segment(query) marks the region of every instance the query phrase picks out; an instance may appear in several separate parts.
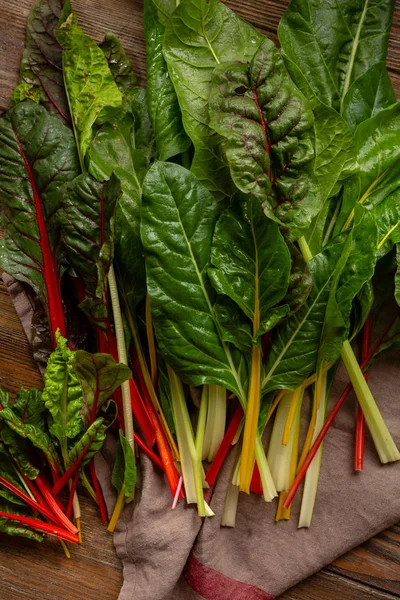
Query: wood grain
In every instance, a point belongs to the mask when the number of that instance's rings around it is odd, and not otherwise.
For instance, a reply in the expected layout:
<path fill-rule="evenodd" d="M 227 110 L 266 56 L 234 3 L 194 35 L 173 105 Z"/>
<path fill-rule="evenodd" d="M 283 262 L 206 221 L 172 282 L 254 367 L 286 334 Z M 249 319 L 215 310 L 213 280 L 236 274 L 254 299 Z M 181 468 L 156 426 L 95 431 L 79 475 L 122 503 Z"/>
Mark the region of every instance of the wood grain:
<path fill-rule="evenodd" d="M 121 566 L 115 554 L 111 537 L 100 522 L 93 502 L 82 494 L 84 545 L 73 549 L 72 560 L 66 560 L 57 542 L 50 540 L 40 544 L 0 535 L 0 600 L 116 600 L 122 583 Z M 336 561 L 330 566 L 283 594 L 281 600 L 390 600 L 400 597 L 400 527 L 396 526 L 382 533 Z M 99 42 L 108 30 L 114 31 L 121 39 L 141 81 L 145 82 L 145 57 L 142 21 L 142 3 L 138 0 L 71 0 L 83 28 Z M 42 381 L 33 361 L 29 346 L 4 284 L 0 283 L 0 385 L 14 394 L 22 386 L 42 386 Z M 0 0 L 0 112 L 8 107 L 10 94 L 17 80 L 20 57 L 24 44 L 26 21 L 33 0 Z M 232 0 L 225 2 L 234 10 L 276 41 L 276 28 L 288 2 L 284 0 Z M 400 0 L 396 0 L 394 22 L 390 39 L 388 66 L 398 97 L 400 97 Z"/>

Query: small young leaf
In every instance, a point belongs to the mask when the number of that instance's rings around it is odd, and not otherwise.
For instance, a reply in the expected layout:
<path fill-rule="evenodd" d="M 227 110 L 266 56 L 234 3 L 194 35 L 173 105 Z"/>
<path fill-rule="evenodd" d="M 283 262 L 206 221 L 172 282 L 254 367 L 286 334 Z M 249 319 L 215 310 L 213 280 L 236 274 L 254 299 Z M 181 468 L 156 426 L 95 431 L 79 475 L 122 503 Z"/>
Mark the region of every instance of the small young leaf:
<path fill-rule="evenodd" d="M 112 473 L 112 485 L 116 488 L 118 495 L 123 488 L 125 497 L 129 499 L 133 495 L 136 483 L 136 467 L 134 455 L 131 446 L 123 434 L 121 430 L 119 430 L 119 438 L 114 466 Z"/>

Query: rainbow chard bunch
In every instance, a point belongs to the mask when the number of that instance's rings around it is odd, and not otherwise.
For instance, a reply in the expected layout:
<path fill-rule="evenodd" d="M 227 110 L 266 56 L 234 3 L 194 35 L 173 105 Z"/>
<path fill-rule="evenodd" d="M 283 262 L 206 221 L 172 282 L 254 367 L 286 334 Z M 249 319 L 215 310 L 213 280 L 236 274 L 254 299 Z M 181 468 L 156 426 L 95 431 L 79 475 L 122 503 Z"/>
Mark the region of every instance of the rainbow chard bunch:
<path fill-rule="evenodd" d="M 147 59 L 147 90 L 141 88 L 119 40 L 110 33 L 99 46 L 81 30 L 67 1 L 61 11 L 52 0 L 37 0 L 30 16 L 19 84 L 12 96 L 13 106 L 0 122 L 0 192 L 5 230 L 0 256 L 2 268 L 29 289 L 47 320 L 53 352 L 47 360 L 43 393 L 22 391 L 23 399 L 33 393 L 36 408 L 26 423 L 21 398 L 2 401 L 4 486 L 8 472 L 15 487 L 27 486 L 39 505 L 43 498 L 65 523 L 73 507 L 79 519 L 76 489 L 79 479 L 97 499 L 104 521 L 107 517 L 93 465 L 93 454 L 102 447 L 107 427 L 116 419 L 119 439 L 112 480 L 119 495 L 109 527 L 112 531 L 125 503 L 133 499 L 136 479 L 135 453 L 139 446 L 165 474 L 175 505 L 181 496 L 197 506 L 200 517 L 214 515 L 204 498 L 204 488 L 213 485 L 231 446 L 236 454 L 221 524 L 234 526 L 239 492 L 261 494 L 268 503 L 279 495 L 276 519 L 288 519 L 294 494 L 306 477 L 299 526 L 310 526 L 316 495 L 324 435 L 353 386 L 359 403 L 355 466 L 362 469 L 365 422 L 382 462 L 397 461 L 400 457 L 367 384 L 366 369 L 385 350 L 398 346 L 398 318 L 371 344 L 371 323 L 379 328 L 383 296 L 389 302 L 400 297 L 393 247 L 400 241 L 399 154 L 400 111 L 384 64 L 392 15 L 391 2 L 382 10 L 341 0 L 321 9 L 293 0 L 278 27 L 282 51 L 218 0 L 144 1 L 144 19 Z M 330 386 L 341 359 L 351 382 L 330 415 L 326 418 Z M 305 393 L 311 389 L 312 410 L 301 451 L 299 445 Z M 362 353 L 360 365 L 349 343 L 362 331 Z M 68 493 L 67 507 L 60 507 L 56 496 L 64 487 Z M 43 433 L 50 445 L 36 439 L 28 425 Z M 43 328 L 32 331 L 36 344 Z M 89 466 L 94 490 L 84 471 Z M 269 439 L 263 434 L 273 419 Z"/>

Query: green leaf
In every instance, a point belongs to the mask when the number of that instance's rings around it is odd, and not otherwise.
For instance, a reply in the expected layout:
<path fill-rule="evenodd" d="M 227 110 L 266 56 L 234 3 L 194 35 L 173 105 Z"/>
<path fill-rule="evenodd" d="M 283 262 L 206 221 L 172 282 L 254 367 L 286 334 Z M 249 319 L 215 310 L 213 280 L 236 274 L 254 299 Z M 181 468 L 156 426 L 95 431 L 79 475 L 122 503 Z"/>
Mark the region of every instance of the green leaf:
<path fill-rule="evenodd" d="M 43 400 L 52 417 L 50 431 L 59 441 L 63 447 L 66 438 L 72 439 L 81 433 L 83 426 L 82 414 L 84 409 L 84 400 L 80 383 L 73 365 L 74 353 L 68 348 L 66 339 L 57 334 L 57 347 L 49 358 L 44 377 L 45 386 L 43 393 Z"/>
<path fill-rule="evenodd" d="M 44 540 L 44 535 L 33 530 L 18 522 L 4 517 L 0 517 L 0 532 L 8 535 L 25 537 L 24 538 L 40 542 Z M 4 500 L 0 502 L 0 511 L 10 514 L 31 517 L 32 513 L 27 509 L 25 509 L 21 506 L 16 507 L 15 505 Z"/>
<path fill-rule="evenodd" d="M 216 319 L 223 341 L 228 342 L 234 345 L 244 354 L 251 354 L 253 339 L 251 323 L 236 303 L 227 296 L 223 295 L 218 298 L 214 305 L 214 310 Z"/>
<path fill-rule="evenodd" d="M 346 242 L 342 255 L 338 261 L 336 274 L 327 305 L 320 345 L 319 360 L 329 362 L 334 362 L 339 358 L 343 343 L 348 337 L 350 329 L 350 316 L 353 300 L 360 291 L 365 283 L 373 277 L 376 261 L 377 228 L 374 218 L 367 210 L 357 206 L 354 226 Z"/>
<path fill-rule="evenodd" d="M 136 483 L 136 469 L 135 458 L 131 446 L 123 434 L 121 430 L 119 430 L 119 440 L 117 446 L 116 456 L 111 479 L 113 486 L 116 488 L 118 495 L 123 488 L 125 498 L 131 498 L 134 492 Z"/>
<path fill-rule="evenodd" d="M 25 476 L 32 480 L 36 478 L 40 472 L 39 468 L 32 463 L 31 459 L 33 452 L 32 443 L 28 440 L 23 438 L 6 424 L 3 424 L 1 432 L 1 438 L 8 451 L 19 468 Z M 4 493 L 0 489 L 0 495 L 6 497 Z M 15 497 L 10 493 L 11 496 Z"/>
<path fill-rule="evenodd" d="M 56 116 L 48 113 L 45 108 L 28 100 L 13 107 L 0 121 L 0 200 L 3 213 L 3 223 L 6 229 L 0 248 L 0 266 L 9 274 L 31 286 L 44 304 L 48 304 L 48 294 L 57 294 L 58 280 L 50 281 L 50 273 L 54 277 L 55 261 L 57 257 L 59 229 L 55 216 L 61 205 L 61 188 L 80 172 L 74 139 L 71 131 L 60 122 Z"/>
<path fill-rule="evenodd" d="M 144 23 L 146 47 L 147 83 L 147 96 L 149 112 L 155 135 L 159 159 L 164 161 L 178 154 L 185 152 L 189 147 L 191 142 L 183 128 L 182 117 L 174 87 L 168 73 L 168 68 L 163 55 L 162 48 L 165 30 L 165 23 L 175 7 L 175 2 L 169 3 L 163 2 L 163 8 L 167 11 L 172 8 L 171 13 L 163 13 L 160 19 L 160 12 L 153 0 L 144 0 Z"/>
<path fill-rule="evenodd" d="M 92 130 L 95 123 L 102 123 L 107 120 L 110 114 L 122 105 L 123 96 L 114 80 L 106 58 L 94 40 L 80 29 L 74 16 L 70 15 L 56 32 L 56 36 L 63 49 L 62 55 L 65 87 L 67 94 L 82 166 L 93 135 Z"/>
<path fill-rule="evenodd" d="M 306 100 L 293 84 L 288 74 L 278 51 L 270 40 L 265 37 L 249 63 L 223 63 L 213 71 L 210 99 L 210 125 L 226 139 L 224 146 L 233 181 L 243 192 L 253 194 L 263 206 L 267 216 L 283 223 L 290 231 L 306 227 L 319 207 L 319 200 L 313 189 L 313 175 L 314 157 L 312 127 L 312 112 Z"/>
<path fill-rule="evenodd" d="M 184 380 L 196 386 L 205 383 L 217 383 L 230 389 L 243 399 L 244 391 L 229 348 L 220 336 L 213 307 L 214 295 L 207 276 L 210 260 L 212 235 L 218 215 L 218 207 L 210 192 L 197 181 L 193 174 L 176 164 L 159 162 L 154 164 L 148 173 L 144 182 L 141 233 L 146 259 L 147 282 L 156 334 L 160 349 L 165 359 Z"/>
<path fill-rule="evenodd" d="M 62 240 L 71 266 L 84 283 L 86 298 L 80 305 L 87 315 L 100 327 L 107 327 L 108 317 L 107 290 L 107 276 L 113 259 L 114 225 L 116 205 L 121 192 L 120 181 L 115 176 L 108 182 L 99 183 L 88 175 L 80 175 L 64 189 L 62 209 L 59 213 L 59 221 L 61 225 Z"/>
<path fill-rule="evenodd" d="M 119 201 L 116 214 L 116 229 L 115 260 L 121 285 L 122 292 L 131 311 L 134 315 L 137 304 L 145 297 L 146 291 L 146 276 L 145 269 L 144 254 L 140 236 L 140 216 L 141 198 L 132 184 L 129 189 L 125 181 L 123 185 L 124 192 Z"/>
<path fill-rule="evenodd" d="M 102 447 L 106 437 L 106 432 L 108 425 L 104 421 L 104 417 L 98 417 L 88 428 L 68 452 L 65 461 L 65 468 L 67 469 L 75 463 L 81 456 L 84 451 L 86 453 L 80 463 L 81 467 L 85 466 Z"/>
<path fill-rule="evenodd" d="M 341 211 L 336 226 L 336 232 L 340 231 L 349 224 L 354 208 L 357 202 L 372 211 L 378 227 L 378 257 L 387 253 L 396 241 L 400 240 L 400 206 L 399 202 L 400 184 L 399 168 L 400 162 L 400 153 L 398 145 L 398 140 L 400 133 L 400 102 L 393 106 L 382 111 L 358 126 L 354 136 L 359 168 L 356 174 L 345 184 Z"/>
<path fill-rule="evenodd" d="M 395 284 L 395 299 L 398 305 L 400 306 L 400 271 L 399 267 L 400 263 L 400 248 L 399 244 L 396 244 L 396 261 Z"/>
<path fill-rule="evenodd" d="M 249 24 L 243 21 L 218 0 L 185 0 L 174 11 L 166 27 L 163 50 L 171 79 L 175 88 L 182 114 L 184 127 L 196 148 L 191 170 L 219 201 L 232 195 L 234 189 L 221 145 L 221 139 L 209 125 L 209 105 L 208 100 L 211 87 L 211 73 L 218 64 L 235 60 L 246 62 L 250 60 L 264 37 Z"/>
<path fill-rule="evenodd" d="M 0 442 L 0 472 L 1 476 L 20 490 L 25 491 L 17 474 L 16 466 L 14 466 L 12 457 L 18 465 L 18 463 L 15 459 L 15 455 L 10 450 L 15 450 L 16 446 L 14 443 L 11 448 L 8 448 L 6 443 Z M 26 507 L 24 500 L 23 500 L 4 487 L 0 485 L 0 498 L 5 500 L 15 505 Z M 21 451 L 21 441 L 23 445 L 25 441 L 17 436 L 4 425 L 1 432 L 2 438 L 5 432 L 9 432 L 12 436 L 14 435 L 19 443 L 18 451 Z M 39 471 L 37 470 L 36 474 L 30 479 L 34 479 L 37 475 Z"/>
<path fill-rule="evenodd" d="M 121 363 L 116 363 L 114 359 L 109 355 L 100 353 L 92 354 L 82 350 L 78 350 L 73 353 L 71 360 L 71 366 L 74 371 L 82 389 L 84 404 L 83 403 L 82 414 L 83 420 L 86 425 L 90 422 L 91 415 L 95 415 L 102 406 L 109 400 L 116 389 L 125 381 L 131 378 L 132 374 L 128 366 Z"/>
<path fill-rule="evenodd" d="M 111 32 L 107 32 L 103 42 L 99 45 L 107 60 L 109 68 L 113 76 L 114 80 L 121 92 L 125 93 L 131 88 L 138 86 L 138 82 L 131 63 L 128 58 L 124 49 L 115 34 Z"/>
<path fill-rule="evenodd" d="M 336 268 L 345 246 L 346 236 L 342 235 L 334 240 L 319 254 L 312 259 L 309 264 L 312 276 L 313 284 L 312 290 L 307 300 L 300 310 L 276 328 L 273 336 L 271 350 L 267 360 L 262 378 L 262 388 L 264 394 L 277 389 L 295 389 L 311 374 L 315 371 L 327 303 L 336 273 Z"/>
<path fill-rule="evenodd" d="M 262 211 L 260 203 L 253 197 L 243 200 L 243 215 L 241 219 L 232 211 L 225 211 L 220 217 L 216 225 L 212 243 L 211 260 L 213 267 L 207 272 L 217 292 L 229 296 L 249 318 L 253 325 L 253 336 L 259 336 L 271 328 L 270 318 L 273 314 L 272 310 L 284 297 L 288 288 L 291 264 L 290 253 L 276 223 L 266 218 Z"/>
<path fill-rule="evenodd" d="M 350 168 L 356 159 L 356 150 L 353 143 L 353 138 L 350 130 L 344 119 L 332 108 L 320 104 L 314 108 L 315 159 L 315 175 L 320 191 L 320 201 L 323 202 L 333 194 L 337 181 L 339 180 L 343 170 Z"/>
<path fill-rule="evenodd" d="M 286 242 L 288 246 L 291 256 L 291 267 L 289 285 L 286 295 L 283 299 L 283 303 L 289 307 L 289 314 L 286 316 L 290 316 L 298 311 L 305 303 L 312 289 L 312 277 L 310 267 L 299 250 L 296 245 L 287 240 Z"/>
<path fill-rule="evenodd" d="M 174 436 L 176 432 L 173 414 L 171 394 L 167 367 L 161 353 L 157 351 L 158 378 L 157 382 L 158 386 L 158 397 L 169 428 Z"/>
<path fill-rule="evenodd" d="M 374 289 L 371 281 L 367 281 L 360 290 L 355 299 L 353 305 L 353 317 L 352 319 L 353 323 L 351 333 L 351 340 L 359 333 L 364 325 L 366 320 L 372 309 L 374 304 Z"/>
<path fill-rule="evenodd" d="M 343 115 L 352 131 L 354 131 L 359 124 L 377 114 L 383 109 L 387 108 L 396 102 L 396 97 L 390 77 L 387 70 L 385 62 L 381 61 L 374 64 L 351 85 L 343 101 Z"/>
<path fill-rule="evenodd" d="M 56 114 L 64 124 L 70 124 L 70 118 L 67 98 L 65 93 L 62 68 L 62 49 L 55 39 L 55 31 L 71 11 L 70 0 L 63 1 L 57 0 L 36 0 L 28 17 L 26 41 L 20 68 L 19 84 L 13 94 L 13 102 L 29 98 L 42 103 L 46 109 Z"/>
<path fill-rule="evenodd" d="M 292 0 L 279 25 L 278 34 L 284 55 L 296 68 L 290 72 L 296 82 L 304 92 L 304 81 L 321 102 L 340 111 L 345 97 L 351 85 L 377 61 L 385 61 L 393 10 L 393 2 L 389 0 L 383 3 L 378 0 L 327 0 L 323 3 L 312 0 Z"/>

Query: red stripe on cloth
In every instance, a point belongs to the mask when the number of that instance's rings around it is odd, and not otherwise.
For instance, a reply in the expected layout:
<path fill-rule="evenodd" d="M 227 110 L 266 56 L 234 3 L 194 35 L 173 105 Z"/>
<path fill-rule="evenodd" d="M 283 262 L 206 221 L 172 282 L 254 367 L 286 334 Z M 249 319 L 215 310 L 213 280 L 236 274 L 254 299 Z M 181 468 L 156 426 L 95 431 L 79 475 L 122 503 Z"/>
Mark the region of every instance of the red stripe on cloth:
<path fill-rule="evenodd" d="M 275 596 L 267 593 L 258 587 L 235 580 L 218 571 L 204 565 L 198 561 L 193 552 L 191 552 L 184 571 L 184 577 L 189 586 L 206 600 L 274 600 Z"/>

